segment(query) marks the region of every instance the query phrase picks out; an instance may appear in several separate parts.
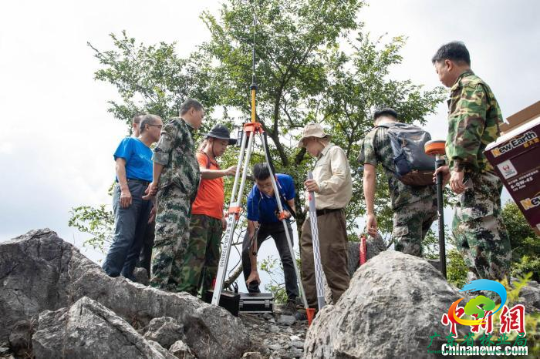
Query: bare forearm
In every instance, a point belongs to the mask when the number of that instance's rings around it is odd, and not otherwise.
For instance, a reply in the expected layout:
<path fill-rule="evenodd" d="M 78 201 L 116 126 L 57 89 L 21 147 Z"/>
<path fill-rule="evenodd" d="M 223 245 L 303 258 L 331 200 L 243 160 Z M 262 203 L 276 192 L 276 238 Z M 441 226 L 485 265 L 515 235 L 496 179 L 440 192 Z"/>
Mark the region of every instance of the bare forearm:
<path fill-rule="evenodd" d="M 128 188 L 126 173 L 125 165 L 122 161 L 117 161 L 116 164 L 116 173 L 120 187 L 123 191 L 124 190 Z"/>
<path fill-rule="evenodd" d="M 365 170 L 364 172 L 363 187 L 364 195 L 366 203 L 366 209 L 368 214 L 374 214 L 374 200 L 376 188 L 376 175 L 373 171 Z"/>
<path fill-rule="evenodd" d="M 214 179 L 226 176 L 226 171 L 224 170 L 213 170 L 205 168 L 200 168 L 201 176 L 202 179 Z"/>
<path fill-rule="evenodd" d="M 162 172 L 164 166 L 155 162 L 154 161 L 153 170 L 153 182 L 157 184 L 158 183 L 159 183 L 160 176 Z"/>

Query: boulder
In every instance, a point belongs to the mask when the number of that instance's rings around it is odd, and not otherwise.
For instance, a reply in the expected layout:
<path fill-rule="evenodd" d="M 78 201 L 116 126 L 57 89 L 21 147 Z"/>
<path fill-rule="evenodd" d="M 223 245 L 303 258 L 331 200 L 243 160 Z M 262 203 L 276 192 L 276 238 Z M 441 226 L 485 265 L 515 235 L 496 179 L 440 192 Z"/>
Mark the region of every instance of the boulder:
<path fill-rule="evenodd" d="M 144 330 L 145 331 L 144 338 L 148 340 L 152 340 L 158 342 L 163 348 L 168 349 L 176 342 L 180 340 L 185 339 L 183 326 L 178 324 L 178 323 L 174 318 L 166 317 L 152 319 L 148 325 Z"/>
<path fill-rule="evenodd" d="M 442 315 L 447 312 L 451 304 L 460 297 L 435 268 L 424 259 L 393 251 L 384 251 L 357 270 L 348 289 L 336 304 L 326 306 L 318 314 L 308 331 L 304 346 L 305 358 L 428 358 L 436 356 L 428 352 L 430 338 L 435 332 L 442 336 L 435 339 L 431 347 L 438 351 L 442 343 L 447 342 L 444 338 L 449 332 L 449 328 L 441 324 Z"/>
<path fill-rule="evenodd" d="M 190 349 L 183 341 L 179 340 L 178 340 L 170 347 L 169 352 L 172 354 L 177 358 L 182 359 L 196 359 L 196 358 L 193 354 Z"/>
<path fill-rule="evenodd" d="M 39 359 L 72 358 L 84 359 L 103 358 L 142 358 L 171 359 L 175 357 L 162 348 L 158 349 L 147 341 L 124 320 L 102 305 L 84 296 L 69 308 L 63 308 L 56 311 L 44 311 L 39 317 L 38 329 L 33 336 L 34 355 Z"/>
<path fill-rule="evenodd" d="M 55 232 L 46 229 L 32 231 L 24 235 L 0 244 L 0 342 L 9 340 L 9 336 L 16 323 L 22 320 L 35 320 L 44 310 L 55 311 L 61 308 L 68 308 L 83 297 L 91 298 L 114 312 L 136 329 L 145 328 L 153 318 L 168 317 L 173 318 L 183 325 L 186 344 L 190 347 L 198 358 L 239 358 L 250 345 L 249 337 L 242 322 L 220 307 L 209 305 L 186 293 L 170 293 L 132 282 L 121 277 L 113 278 L 106 275 L 100 267 L 85 257 L 72 245 L 59 238 Z"/>

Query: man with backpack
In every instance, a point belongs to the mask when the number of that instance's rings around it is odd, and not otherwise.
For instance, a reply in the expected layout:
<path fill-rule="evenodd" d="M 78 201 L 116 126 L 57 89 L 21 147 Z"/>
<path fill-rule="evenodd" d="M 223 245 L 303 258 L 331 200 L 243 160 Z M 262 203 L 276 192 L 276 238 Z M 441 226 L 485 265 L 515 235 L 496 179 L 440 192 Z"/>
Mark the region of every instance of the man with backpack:
<path fill-rule="evenodd" d="M 288 175 L 278 173 L 275 178 L 279 193 L 275 193 L 270 175 L 268 163 L 257 163 L 252 170 L 256 182 L 248 196 L 247 209 L 248 229 L 243 244 L 242 259 L 243 271 L 249 293 L 258 293 L 260 281 L 257 268 L 257 253 L 262 243 L 270 236 L 274 239 L 283 266 L 285 281 L 285 287 L 288 299 L 286 309 L 288 313 L 292 315 L 296 314 L 296 299 L 299 293 L 293 257 L 291 254 L 283 224 L 277 216 L 278 209 L 276 197 L 280 198 L 286 217 L 290 218 L 295 209 L 294 201 L 295 197 L 295 189 L 292 177 Z M 292 242 L 293 236 L 291 226 L 287 223 L 290 239 Z"/>
<path fill-rule="evenodd" d="M 507 276 L 511 257 L 510 240 L 502 219 L 501 200 L 502 183 L 495 174 L 493 168 L 483 153 L 487 145 L 499 137 L 499 124 L 503 122 L 500 108 L 490 87 L 481 79 L 472 72 L 469 52 L 462 42 L 451 42 L 440 47 L 432 59 L 433 64 L 440 80 L 450 91 L 448 118 L 448 135 L 446 143 L 446 154 L 449 164 L 438 169 L 444 175 L 445 183 L 449 181 L 452 191 L 460 195 L 456 208 L 452 226 L 458 249 L 464 257 L 465 263 L 472 272 L 483 279 L 500 280 Z"/>
<path fill-rule="evenodd" d="M 213 127 L 210 132 L 205 135 L 205 139 L 196 156 L 200 166 L 201 180 L 197 195 L 191 209 L 190 234 L 183 260 L 181 267 L 178 291 L 184 291 L 196 296 L 200 288 L 203 300 L 207 291 L 212 288 L 212 280 L 216 277 L 220 253 L 221 236 L 226 223 L 223 212 L 225 197 L 223 176 L 234 176 L 236 172 L 236 165 L 222 170 L 215 160 L 224 154 L 228 146 L 235 144 L 237 140 L 230 138 L 230 132 L 224 125 L 218 124 Z"/>
<path fill-rule="evenodd" d="M 388 182 L 391 205 L 393 212 L 393 228 L 392 237 L 397 251 L 422 257 L 422 242 L 431 226 L 437 217 L 437 208 L 436 189 L 431 180 L 434 169 L 434 159 L 426 156 L 422 145 L 431 138 L 428 133 L 415 126 L 398 122 L 398 113 L 390 107 L 374 111 L 373 117 L 375 128 L 367 134 L 362 144 L 359 161 L 364 166 L 363 177 L 363 187 L 367 210 L 366 229 L 373 238 L 377 235 L 377 222 L 374 203 L 375 197 L 377 164 L 381 164 L 385 171 Z M 415 166 L 416 162 L 420 162 L 420 166 Z"/>

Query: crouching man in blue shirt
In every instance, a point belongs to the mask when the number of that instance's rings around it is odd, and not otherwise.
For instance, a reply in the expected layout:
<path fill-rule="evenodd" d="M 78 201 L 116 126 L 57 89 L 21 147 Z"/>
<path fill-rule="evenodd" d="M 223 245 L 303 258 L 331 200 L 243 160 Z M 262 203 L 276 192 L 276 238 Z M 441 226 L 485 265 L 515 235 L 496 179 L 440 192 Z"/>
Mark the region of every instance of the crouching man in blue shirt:
<path fill-rule="evenodd" d="M 259 288 L 260 280 L 257 269 L 257 259 L 256 254 L 262 243 L 270 236 L 274 239 L 284 270 L 285 284 L 288 301 L 286 309 L 291 314 L 296 313 L 296 299 L 299 293 L 294 265 L 294 259 L 291 255 L 283 225 L 276 215 L 278 211 L 276 196 L 280 196 L 281 201 L 287 218 L 290 218 L 291 214 L 295 209 L 294 205 L 295 191 L 293 180 L 291 176 L 284 174 L 276 174 L 277 185 L 279 193 L 275 194 L 267 163 L 259 163 L 254 166 L 253 173 L 256 183 L 248 195 L 247 206 L 248 230 L 244 239 L 242 255 L 243 271 L 249 293 L 260 292 Z M 287 220 L 288 229 L 291 241 L 293 237 L 291 227 Z M 256 241 L 253 239 L 257 233 Z"/>
<path fill-rule="evenodd" d="M 153 178 L 153 166 L 151 145 L 159 140 L 163 123 L 160 117 L 153 115 L 144 115 L 140 123 L 140 138 L 130 137 L 123 139 L 114 154 L 116 165 L 116 182 L 113 195 L 113 209 L 115 220 L 115 228 L 114 239 L 103 265 L 103 269 L 109 276 L 114 277 L 121 275 L 133 281 L 133 271 L 143 243 L 144 234 L 149 221 L 152 205 L 151 201 L 141 199 Z"/>

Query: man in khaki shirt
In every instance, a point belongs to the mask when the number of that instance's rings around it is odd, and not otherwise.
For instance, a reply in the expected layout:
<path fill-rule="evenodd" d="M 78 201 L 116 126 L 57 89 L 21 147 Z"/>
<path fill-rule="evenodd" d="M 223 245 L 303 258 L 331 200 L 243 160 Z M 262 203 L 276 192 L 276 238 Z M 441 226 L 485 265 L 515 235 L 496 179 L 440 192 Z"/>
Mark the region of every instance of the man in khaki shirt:
<path fill-rule="evenodd" d="M 303 135 L 299 143 L 299 147 L 305 147 L 308 153 L 317 159 L 313 172 L 313 179 L 305 182 L 306 189 L 315 193 L 321 261 L 325 276 L 332 293 L 332 300 L 336 303 L 349 285 L 349 275 L 347 269 L 347 255 L 348 249 L 345 214 L 345 209 L 352 196 L 352 181 L 350 167 L 345 153 L 341 148 L 331 143 L 329 137 L 319 124 L 308 124 L 304 129 Z M 300 242 L 302 265 L 302 280 L 309 307 L 317 308 L 317 300 L 311 227 L 309 217 L 303 224 Z"/>

